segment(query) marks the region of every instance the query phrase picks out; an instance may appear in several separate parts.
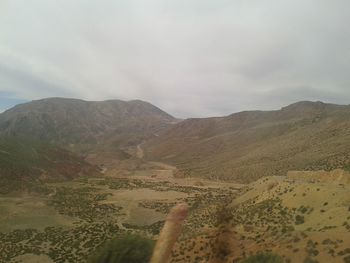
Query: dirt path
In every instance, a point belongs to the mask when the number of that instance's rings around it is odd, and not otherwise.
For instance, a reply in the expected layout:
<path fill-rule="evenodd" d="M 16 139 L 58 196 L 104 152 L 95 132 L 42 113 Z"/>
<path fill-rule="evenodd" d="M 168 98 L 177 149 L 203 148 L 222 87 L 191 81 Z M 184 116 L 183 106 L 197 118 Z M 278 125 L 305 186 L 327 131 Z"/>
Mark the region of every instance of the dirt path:
<path fill-rule="evenodd" d="M 171 165 L 160 162 L 148 162 L 153 165 L 158 166 L 163 169 L 165 170 L 169 170 L 173 171 L 177 169 L 176 167 Z"/>
<path fill-rule="evenodd" d="M 149 163 L 153 165 L 158 166 L 163 169 L 166 170 L 172 170 L 172 171 L 177 169 L 176 167 L 171 165 L 160 162 L 150 161 Z M 142 159 L 144 158 L 144 152 L 141 146 L 142 144 L 142 143 L 138 145 L 137 144 L 136 156 L 137 158 Z"/>
<path fill-rule="evenodd" d="M 142 143 L 138 145 L 137 144 L 136 157 L 140 159 L 144 158 L 144 152 L 141 146 Z"/>
<path fill-rule="evenodd" d="M 176 167 L 165 163 L 153 161 L 149 161 L 148 163 L 159 168 L 154 171 L 156 172 L 158 177 L 160 177 L 173 178 L 174 174 L 174 172 L 177 168 Z M 140 159 L 143 159 L 144 157 L 144 152 L 141 145 L 143 144 L 141 142 L 138 146 L 137 144 L 136 155 L 136 157 Z"/>

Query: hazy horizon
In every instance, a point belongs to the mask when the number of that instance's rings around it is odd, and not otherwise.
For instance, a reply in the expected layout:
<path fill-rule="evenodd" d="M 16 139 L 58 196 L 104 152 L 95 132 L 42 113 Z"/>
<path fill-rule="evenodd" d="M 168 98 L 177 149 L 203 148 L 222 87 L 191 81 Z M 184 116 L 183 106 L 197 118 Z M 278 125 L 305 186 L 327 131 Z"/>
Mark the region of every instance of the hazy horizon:
<path fill-rule="evenodd" d="M 300 101 L 295 101 L 277 108 L 265 109 L 258 109 L 256 108 L 238 111 L 227 113 L 229 114 L 219 115 L 212 115 L 196 117 L 197 116 L 188 116 L 184 118 L 182 118 L 164 110 L 164 109 L 158 106 L 159 105 L 151 104 L 157 107 L 176 118 L 182 119 L 193 118 L 203 118 L 218 117 L 222 117 L 244 111 L 261 111 L 278 110 L 284 107 L 300 102 L 321 102 L 327 104 L 335 104 L 337 103 L 333 103 L 325 101 L 314 101 L 302 100 Z M 11 109 L 11 108 L 21 104 L 27 103 L 38 100 L 51 99 L 67 99 L 80 100 L 88 102 L 99 102 L 115 100 L 120 100 L 121 99 L 116 99 L 96 100 L 86 100 L 78 98 L 64 97 L 49 97 L 45 98 L 39 98 L 34 100 L 28 101 L 22 101 L 12 105 L 5 109 L 0 109 L 0 114 L 5 111 Z M 131 101 L 140 100 L 145 102 L 149 102 L 144 100 L 138 99 L 132 99 L 130 100 L 121 100 L 124 101 Z M 338 105 L 346 106 L 350 104 L 337 104 Z"/>

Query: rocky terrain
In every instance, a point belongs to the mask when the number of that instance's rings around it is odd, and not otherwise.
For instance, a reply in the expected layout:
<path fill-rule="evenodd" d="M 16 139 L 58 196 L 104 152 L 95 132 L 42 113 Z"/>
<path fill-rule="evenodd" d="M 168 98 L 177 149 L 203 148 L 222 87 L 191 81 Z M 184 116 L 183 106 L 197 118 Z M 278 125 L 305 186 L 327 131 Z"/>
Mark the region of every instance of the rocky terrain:
<path fill-rule="evenodd" d="M 4 136 L 0 138 L 0 193 L 3 194 L 14 192 L 24 192 L 31 191 L 38 192 L 45 191 L 45 187 L 43 187 L 43 183 L 53 181 L 64 181 L 83 176 L 96 176 L 100 175 L 100 168 L 87 162 L 81 157 L 71 152 L 51 144 L 33 139 L 21 137 Z"/>
<path fill-rule="evenodd" d="M 190 207 L 190 213 L 180 237 L 173 252 L 171 262 L 239 262 L 250 255 L 263 252 L 271 252 L 281 256 L 285 262 L 349 262 L 350 254 L 350 205 L 348 180 L 350 176 L 349 172 L 339 170 L 329 173 L 324 171 L 314 172 L 313 179 L 309 178 L 309 172 L 293 172 L 285 176 L 265 177 L 246 185 L 192 178 L 174 178 L 174 170 L 168 170 L 161 166 L 153 166 L 153 169 L 135 171 L 126 176 L 117 175 L 112 172 L 104 177 L 81 177 L 70 182 L 46 183 L 47 194 L 43 192 L 39 195 L 1 196 L 0 201 L 1 218 L 0 243 L 3 249 L 0 254 L 1 262 L 34 262 L 40 258 L 49 262 L 83 262 L 104 241 L 129 232 L 138 233 L 147 237 L 156 239 L 166 216 L 172 206 L 179 202 L 187 202 Z M 342 175 L 341 183 L 335 175 Z"/>
<path fill-rule="evenodd" d="M 350 161 L 350 106 L 343 106 L 318 102 L 299 102 L 275 111 L 251 111 L 236 113 L 225 117 L 194 119 L 188 119 L 175 125 L 144 145 L 146 158 L 158 160 L 176 165 L 185 176 L 195 176 L 215 179 L 219 178 L 225 180 L 235 180 L 239 182 L 251 182 L 264 176 L 279 175 L 285 175 L 288 170 L 330 170 L 347 166 Z"/>
<path fill-rule="evenodd" d="M 44 183 L 45 191 L 31 194 L 0 195 L 0 248 L 0 262 L 35 262 L 40 259 L 46 262 L 85 262 L 89 255 L 95 251 L 97 247 L 107 240 L 130 232 L 137 233 L 151 238 L 156 239 L 163 224 L 166 216 L 172 206 L 179 202 L 187 202 L 191 207 L 192 219 L 188 221 L 187 226 L 194 229 L 214 224 L 213 217 L 196 217 L 195 215 L 205 215 L 224 201 L 231 198 L 241 186 L 234 184 L 226 184 L 195 179 L 178 179 L 173 177 L 173 170 L 168 170 L 161 166 L 153 165 L 153 169 L 135 171 L 126 176 L 119 176 L 112 172 L 103 177 L 90 177 L 84 176 L 71 181 Z"/>
<path fill-rule="evenodd" d="M 0 134 L 10 136 L 26 136 L 59 144 L 77 152 L 83 152 L 92 147 L 95 151 L 99 148 L 118 149 L 123 146 L 136 145 L 145 139 L 153 136 L 178 120 L 153 105 L 143 101 L 137 100 L 129 101 L 113 100 L 97 102 L 62 98 L 49 98 L 18 105 L 13 108 L 8 110 L 0 115 Z"/>
<path fill-rule="evenodd" d="M 156 240 L 169 210 L 178 202 L 187 202 L 190 212 L 181 235 L 172 254 L 171 262 L 239 262 L 256 253 L 272 253 L 280 256 L 285 263 L 350 262 L 350 107 L 316 102 L 300 102 L 275 111 L 242 112 L 223 117 L 185 120 L 181 122 L 148 103 L 137 101 L 124 102 L 120 101 L 92 102 L 55 98 L 37 101 L 17 106 L 0 115 L 0 262 L 44 262 L 48 263 L 83 262 L 104 242 L 127 233 L 135 233 Z"/>
<path fill-rule="evenodd" d="M 258 252 L 272 252 L 283 257 L 285 262 L 350 262 L 350 186 L 349 182 L 350 172 L 338 171 L 328 173 L 324 171 L 314 172 L 313 179 L 309 178 L 310 172 L 303 172 L 293 173 L 283 177 L 265 177 L 241 189 L 232 200 L 228 200 L 221 210 L 210 212 L 207 217 L 217 218 L 216 224 L 193 229 L 184 234 L 173 254 L 172 262 L 238 262 L 243 259 Z M 334 174 L 342 175 L 344 183 L 338 181 Z"/>

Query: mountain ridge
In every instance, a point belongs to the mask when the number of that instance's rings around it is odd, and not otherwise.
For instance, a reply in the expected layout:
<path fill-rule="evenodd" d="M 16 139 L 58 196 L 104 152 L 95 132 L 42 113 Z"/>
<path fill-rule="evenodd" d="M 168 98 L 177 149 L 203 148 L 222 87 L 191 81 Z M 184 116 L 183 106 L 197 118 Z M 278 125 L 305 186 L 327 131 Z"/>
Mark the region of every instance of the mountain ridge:
<path fill-rule="evenodd" d="M 232 180 L 237 180 L 241 182 L 252 181 L 262 176 L 275 175 L 285 175 L 288 169 L 330 169 L 341 168 L 349 162 L 350 150 L 350 106 L 305 101 L 292 104 L 275 111 L 245 111 L 222 117 L 188 119 L 173 126 L 158 137 L 151 140 L 144 146 L 146 157 L 151 160 L 160 160 L 177 166 L 185 176 L 194 176 Z"/>
<path fill-rule="evenodd" d="M 0 114 L 0 134 L 5 135 L 13 135 L 28 136 L 66 145 L 75 144 L 95 144 L 100 143 L 119 144 L 136 144 L 155 133 L 178 121 L 177 119 L 151 104 L 140 100 L 124 101 L 120 100 L 94 101 L 86 101 L 77 99 L 55 98 L 50 98 L 34 101 L 18 105 Z"/>
<path fill-rule="evenodd" d="M 350 105 L 340 105 L 320 102 L 302 101 L 291 104 L 278 110 L 266 111 L 244 111 L 221 117 L 191 118 L 180 121 L 150 103 L 139 100 L 124 101 L 118 100 L 110 100 L 99 102 L 60 98 L 49 98 L 18 105 L 0 115 L 0 136 L 26 136 L 54 143 L 74 152 L 86 154 L 92 153 L 100 157 L 97 164 L 101 164 L 102 156 L 126 159 L 134 158 L 136 148 L 142 144 L 146 160 L 159 161 L 177 166 L 179 170 L 178 176 L 197 176 L 213 179 L 232 180 L 242 182 L 250 182 L 264 176 L 277 175 L 285 175 L 288 170 L 321 169 L 330 170 L 347 166 L 350 161 Z"/>

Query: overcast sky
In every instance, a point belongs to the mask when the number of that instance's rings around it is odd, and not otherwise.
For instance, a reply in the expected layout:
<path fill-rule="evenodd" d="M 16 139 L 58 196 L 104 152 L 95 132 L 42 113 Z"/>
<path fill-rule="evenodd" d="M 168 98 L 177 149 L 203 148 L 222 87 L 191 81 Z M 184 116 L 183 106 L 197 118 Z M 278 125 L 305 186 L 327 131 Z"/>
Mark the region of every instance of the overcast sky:
<path fill-rule="evenodd" d="M 89 100 L 120 99 L 126 100 L 139 99 L 149 101 L 177 117 L 199 117 L 221 115 L 249 109 L 276 109 L 298 100 L 319 100 L 342 104 L 350 104 L 350 0 L 148 0 L 0 0 L 0 111 L 23 101 L 55 96 L 79 98 Z"/>

